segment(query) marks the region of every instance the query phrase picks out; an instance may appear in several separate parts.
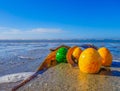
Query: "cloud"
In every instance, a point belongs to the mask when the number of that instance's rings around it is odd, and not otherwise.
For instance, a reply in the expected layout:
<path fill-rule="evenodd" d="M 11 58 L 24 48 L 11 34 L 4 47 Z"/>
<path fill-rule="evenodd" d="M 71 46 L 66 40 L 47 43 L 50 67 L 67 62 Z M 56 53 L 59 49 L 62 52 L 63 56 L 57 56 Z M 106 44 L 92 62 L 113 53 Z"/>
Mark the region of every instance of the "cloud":
<path fill-rule="evenodd" d="M 13 28 L 1 27 L 0 28 L 0 34 L 17 34 L 21 33 L 21 31 L 17 29 Z"/>
<path fill-rule="evenodd" d="M 37 34 L 50 33 L 61 33 L 65 32 L 61 29 L 47 28 L 37 28 L 29 30 L 21 30 L 13 28 L 10 28 L 0 27 L 0 33 L 5 34 Z"/>
<path fill-rule="evenodd" d="M 62 33 L 66 32 L 61 29 L 57 28 L 36 28 L 28 30 L 22 30 L 14 28 L 2 27 L 0 27 L 0 39 L 30 39 L 34 38 L 32 39 L 37 38 L 45 38 L 49 37 L 47 38 L 52 37 L 56 37 L 54 35 L 64 34 Z"/>
<path fill-rule="evenodd" d="M 0 30 L 5 29 L 7 28 L 5 27 L 0 27 Z"/>
<path fill-rule="evenodd" d="M 35 33 L 62 33 L 64 31 L 60 29 L 54 29 L 42 28 L 35 28 L 37 29 L 33 29 L 30 31 L 28 32 Z"/>

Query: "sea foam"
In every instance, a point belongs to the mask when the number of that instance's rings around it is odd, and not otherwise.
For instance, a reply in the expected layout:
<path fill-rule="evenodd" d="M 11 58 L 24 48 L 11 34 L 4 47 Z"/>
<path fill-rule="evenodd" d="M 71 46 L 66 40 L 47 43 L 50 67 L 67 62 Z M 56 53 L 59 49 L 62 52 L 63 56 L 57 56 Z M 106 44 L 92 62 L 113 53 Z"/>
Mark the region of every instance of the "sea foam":
<path fill-rule="evenodd" d="M 17 82 L 23 80 L 27 78 L 33 74 L 35 73 L 33 72 L 23 72 L 21 73 L 10 74 L 3 76 L 1 76 L 0 79 L 0 84 L 4 83 Z"/>

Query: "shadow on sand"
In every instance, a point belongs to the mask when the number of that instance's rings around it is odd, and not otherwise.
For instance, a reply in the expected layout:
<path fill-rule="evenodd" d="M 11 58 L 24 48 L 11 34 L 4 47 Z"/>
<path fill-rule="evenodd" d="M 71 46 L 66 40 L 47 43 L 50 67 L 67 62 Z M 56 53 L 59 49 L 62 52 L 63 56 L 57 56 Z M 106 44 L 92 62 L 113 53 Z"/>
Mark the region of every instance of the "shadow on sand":
<path fill-rule="evenodd" d="M 120 77 L 120 71 L 115 70 L 109 71 L 104 71 L 106 70 L 102 71 L 98 74 L 102 75 L 113 76 Z"/>
<path fill-rule="evenodd" d="M 116 70 L 111 70 L 109 67 L 109 70 L 104 70 L 106 69 L 101 70 L 99 74 L 102 75 L 115 76 L 120 77 L 120 71 Z M 119 68 L 120 70 L 120 62 L 112 62 L 112 63 L 111 67 L 115 68 Z"/>

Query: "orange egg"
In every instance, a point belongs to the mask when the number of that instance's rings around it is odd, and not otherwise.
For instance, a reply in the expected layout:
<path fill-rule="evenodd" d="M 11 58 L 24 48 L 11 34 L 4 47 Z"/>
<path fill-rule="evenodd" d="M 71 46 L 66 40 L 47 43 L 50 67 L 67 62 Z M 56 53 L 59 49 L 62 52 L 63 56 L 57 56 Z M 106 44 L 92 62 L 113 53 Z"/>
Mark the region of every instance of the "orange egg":
<path fill-rule="evenodd" d="M 98 50 L 96 50 L 92 48 L 88 48 L 84 50 L 81 54 L 79 58 L 79 63 L 78 64 L 81 71 L 85 73 L 98 73 L 100 69 L 101 65 L 101 57 L 97 51 Z"/>
<path fill-rule="evenodd" d="M 74 47 L 69 48 L 67 53 L 66 56 L 67 62 L 71 64 L 72 66 L 76 65 L 76 64 L 72 57 L 72 54 L 75 48 L 77 48 L 77 46 L 72 46 Z"/>
<path fill-rule="evenodd" d="M 112 55 L 109 50 L 105 47 L 102 47 L 98 49 L 98 51 L 100 55 L 102 58 L 102 65 L 105 66 L 111 66 L 112 62 Z"/>
<path fill-rule="evenodd" d="M 76 47 L 73 52 L 72 54 L 74 58 L 78 60 L 80 56 L 81 52 L 82 54 L 82 49 L 81 49 L 78 47 Z"/>

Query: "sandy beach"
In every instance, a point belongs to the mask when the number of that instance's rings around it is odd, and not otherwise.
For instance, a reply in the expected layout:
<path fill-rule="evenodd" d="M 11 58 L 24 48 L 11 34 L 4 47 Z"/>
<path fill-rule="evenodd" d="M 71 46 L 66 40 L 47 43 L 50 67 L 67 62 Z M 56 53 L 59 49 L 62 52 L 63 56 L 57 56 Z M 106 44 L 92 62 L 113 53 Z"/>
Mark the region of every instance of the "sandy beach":
<path fill-rule="evenodd" d="M 100 73 L 96 74 L 87 74 L 80 72 L 79 68 L 77 67 L 74 68 L 69 65 L 70 64 L 64 63 L 58 64 L 58 65 L 51 68 L 44 72 L 44 73 L 39 75 L 34 79 L 19 89 L 17 90 L 20 91 L 120 91 L 120 62 L 113 62 L 112 67 L 107 67 L 111 69 L 107 71 L 106 70 L 102 70 Z M 14 85 L 20 83 L 18 82 L 19 83 L 2 84 L 0 87 L 1 91 L 10 91 L 11 89 Z"/>

